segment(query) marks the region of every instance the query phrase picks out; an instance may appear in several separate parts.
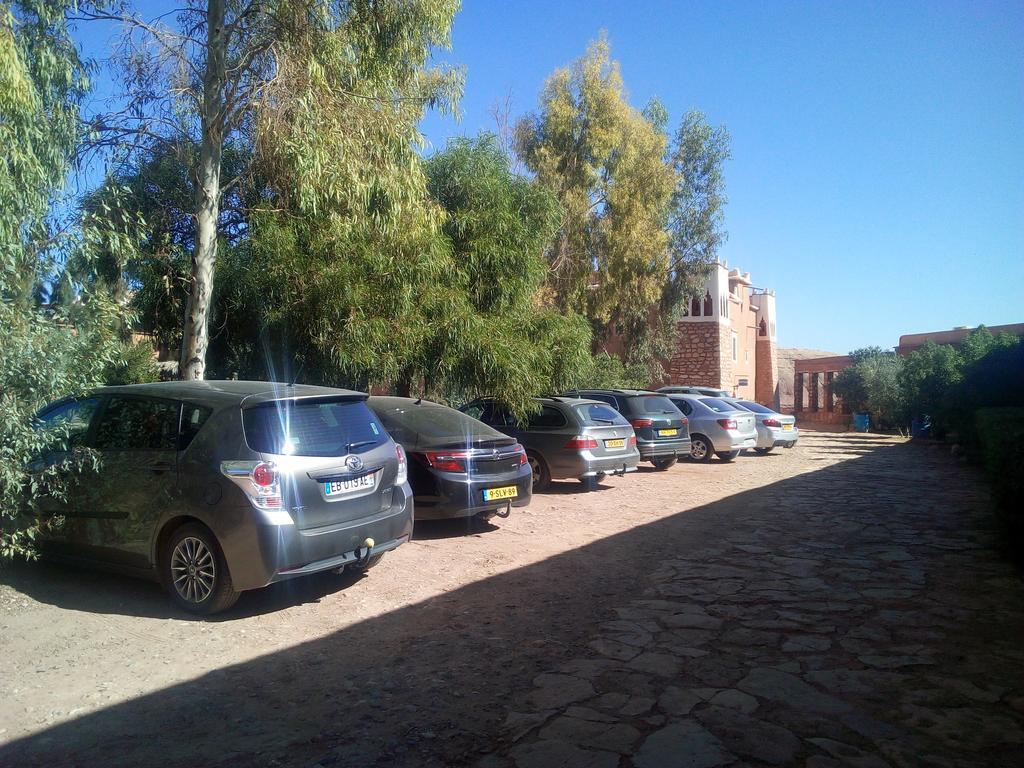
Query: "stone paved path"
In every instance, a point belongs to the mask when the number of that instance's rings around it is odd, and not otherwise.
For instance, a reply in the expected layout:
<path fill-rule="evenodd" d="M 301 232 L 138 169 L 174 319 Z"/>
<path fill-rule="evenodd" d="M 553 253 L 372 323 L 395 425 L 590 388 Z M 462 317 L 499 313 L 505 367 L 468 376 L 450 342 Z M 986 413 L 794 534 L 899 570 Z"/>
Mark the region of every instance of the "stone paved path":
<path fill-rule="evenodd" d="M 607 621 L 596 627 L 587 654 L 560 664 L 534 679 L 532 690 L 511 703 L 501 749 L 478 762 L 479 768 L 627 768 L 797 765 L 812 768 L 1024 766 L 1024 579 L 995 554 L 985 491 L 973 473 L 956 465 L 942 449 L 852 437 L 809 440 L 806 450 L 845 451 L 847 461 L 742 495 L 742 509 L 723 509 L 720 541 L 693 551 L 681 537 L 676 557 L 651 564 L 648 582 L 637 585 L 635 599 L 613 607 Z"/>

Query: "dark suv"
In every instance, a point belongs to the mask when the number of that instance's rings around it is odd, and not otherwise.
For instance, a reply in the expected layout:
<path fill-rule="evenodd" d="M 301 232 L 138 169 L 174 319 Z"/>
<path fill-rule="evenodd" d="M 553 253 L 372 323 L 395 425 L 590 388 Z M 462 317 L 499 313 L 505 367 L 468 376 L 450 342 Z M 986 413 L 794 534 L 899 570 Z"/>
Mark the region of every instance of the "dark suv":
<path fill-rule="evenodd" d="M 679 457 L 689 457 L 691 448 L 687 419 L 665 394 L 643 390 L 619 389 L 570 390 L 567 396 L 588 398 L 608 403 L 627 419 L 634 429 L 641 460 L 650 461 L 656 469 L 663 470 L 674 465 Z"/>
<path fill-rule="evenodd" d="M 395 444 L 365 402 L 366 394 L 331 388 L 242 381 L 189 381 L 99 388 L 85 398 L 59 400 L 37 413 L 39 428 L 61 434 L 61 447 L 36 463 L 68 466 L 75 451 L 94 450 L 99 458 L 99 471 L 75 474 L 66 501 L 42 500 L 43 512 L 64 517 L 65 522 L 40 543 L 44 553 L 78 561 L 98 563 L 160 580 L 177 604 L 193 612 L 212 613 L 232 606 L 240 592 L 292 577 L 350 566 L 364 570 L 412 536 L 413 506 L 404 450 Z"/>

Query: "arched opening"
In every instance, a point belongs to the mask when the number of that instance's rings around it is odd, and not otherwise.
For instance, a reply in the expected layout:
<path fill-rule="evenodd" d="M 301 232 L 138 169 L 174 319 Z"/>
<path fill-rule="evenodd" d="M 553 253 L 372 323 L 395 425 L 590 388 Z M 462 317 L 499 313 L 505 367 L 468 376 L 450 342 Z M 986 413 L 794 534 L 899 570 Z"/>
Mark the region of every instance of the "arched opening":
<path fill-rule="evenodd" d="M 762 318 L 759 324 L 759 336 L 767 336 L 767 325 L 766 320 Z"/>
<path fill-rule="evenodd" d="M 697 297 L 693 297 L 691 300 L 690 316 L 699 317 L 701 314 L 701 305 L 700 301 Z"/>
<path fill-rule="evenodd" d="M 713 300 L 708 290 L 704 299 L 703 314 L 710 317 L 713 316 Z"/>

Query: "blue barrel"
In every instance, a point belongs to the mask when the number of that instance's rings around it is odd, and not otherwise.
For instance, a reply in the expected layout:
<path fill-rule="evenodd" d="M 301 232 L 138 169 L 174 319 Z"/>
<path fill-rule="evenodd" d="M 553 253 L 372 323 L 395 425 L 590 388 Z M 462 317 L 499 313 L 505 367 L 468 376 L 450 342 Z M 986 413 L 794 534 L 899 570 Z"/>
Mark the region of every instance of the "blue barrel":
<path fill-rule="evenodd" d="M 868 432 L 870 428 L 870 414 L 865 412 L 853 413 L 853 427 L 855 432 Z"/>

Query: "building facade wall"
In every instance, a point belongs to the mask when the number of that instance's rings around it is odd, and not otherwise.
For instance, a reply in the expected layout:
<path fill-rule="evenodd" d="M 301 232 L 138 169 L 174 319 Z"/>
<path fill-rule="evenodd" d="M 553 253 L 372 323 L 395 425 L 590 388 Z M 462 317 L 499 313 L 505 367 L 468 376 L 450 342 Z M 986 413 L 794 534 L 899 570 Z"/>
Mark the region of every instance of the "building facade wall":
<path fill-rule="evenodd" d="M 722 326 L 718 323 L 690 323 L 680 322 L 677 327 L 678 339 L 675 351 L 669 365 L 670 383 L 683 383 L 720 388 L 728 388 L 728 379 L 722 375 L 728 373 L 731 377 L 731 370 L 728 365 L 722 358 L 727 342 Z"/>

